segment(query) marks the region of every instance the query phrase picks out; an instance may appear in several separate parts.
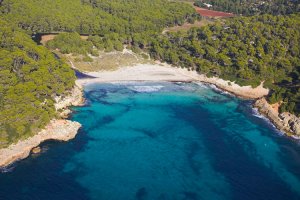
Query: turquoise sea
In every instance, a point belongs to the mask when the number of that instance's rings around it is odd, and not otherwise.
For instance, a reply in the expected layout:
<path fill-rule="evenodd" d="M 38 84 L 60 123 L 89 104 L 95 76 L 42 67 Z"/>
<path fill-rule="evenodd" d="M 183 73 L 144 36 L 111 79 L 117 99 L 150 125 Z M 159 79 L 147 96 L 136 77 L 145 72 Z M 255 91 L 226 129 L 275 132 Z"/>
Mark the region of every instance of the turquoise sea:
<path fill-rule="evenodd" d="M 300 199 L 300 143 L 285 137 L 251 107 L 252 101 L 242 100 L 203 84 L 158 82 L 134 82 L 129 83 L 93 84 L 85 87 L 86 107 L 75 107 L 71 119 L 80 122 L 83 126 L 75 139 L 67 143 L 51 141 L 42 144 L 42 154 L 34 155 L 0 172 L 0 200 L 164 200 L 293 200 Z"/>

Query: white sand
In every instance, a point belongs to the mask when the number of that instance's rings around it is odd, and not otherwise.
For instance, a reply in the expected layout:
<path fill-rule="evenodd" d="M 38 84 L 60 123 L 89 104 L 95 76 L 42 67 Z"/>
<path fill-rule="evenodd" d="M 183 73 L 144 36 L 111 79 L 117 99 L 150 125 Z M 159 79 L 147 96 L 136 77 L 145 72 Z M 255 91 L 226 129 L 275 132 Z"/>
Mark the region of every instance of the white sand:
<path fill-rule="evenodd" d="M 124 67 L 119 69 L 115 71 L 110 71 L 90 72 L 86 74 L 93 76 L 98 78 L 90 79 L 81 79 L 76 81 L 80 85 L 84 85 L 92 83 L 103 82 L 108 82 L 131 81 L 179 81 L 186 82 L 191 81 L 198 82 L 196 81 L 203 82 L 213 84 L 219 88 L 225 90 L 234 94 L 241 97 L 254 99 L 262 97 L 268 94 L 269 90 L 264 88 L 262 84 L 254 89 L 250 86 L 244 86 L 242 87 L 232 82 L 223 80 L 215 77 L 209 78 L 204 75 L 201 75 L 194 71 L 189 71 L 185 69 L 173 67 L 169 65 L 165 64 L 156 64 L 140 64 L 133 66 Z"/>

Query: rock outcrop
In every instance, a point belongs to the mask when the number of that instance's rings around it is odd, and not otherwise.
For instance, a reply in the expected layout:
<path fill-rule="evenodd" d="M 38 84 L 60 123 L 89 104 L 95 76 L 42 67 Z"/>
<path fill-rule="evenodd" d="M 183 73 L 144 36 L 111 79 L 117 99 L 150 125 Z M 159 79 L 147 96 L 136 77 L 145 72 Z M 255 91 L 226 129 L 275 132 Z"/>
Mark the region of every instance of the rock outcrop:
<path fill-rule="evenodd" d="M 43 142 L 47 140 L 67 141 L 74 138 L 76 135 L 78 130 L 81 126 L 81 124 L 77 122 L 73 122 L 68 120 L 52 120 L 44 129 L 34 136 L 22 141 L 20 141 L 15 144 L 13 144 L 6 148 L 0 149 L 0 167 L 4 167 L 14 162 L 28 157 L 32 149 L 38 146 Z"/>
<path fill-rule="evenodd" d="M 33 147 L 32 152 L 33 154 L 37 154 L 41 152 L 41 148 L 38 146 L 34 148 Z"/>
<path fill-rule="evenodd" d="M 71 90 L 67 96 L 58 96 L 54 97 L 55 102 L 55 108 L 58 113 L 59 111 L 59 116 L 62 118 L 67 118 L 72 111 L 67 107 L 72 106 L 81 106 L 83 105 L 85 100 L 83 97 L 83 89 L 81 85 L 75 84 L 74 88 Z"/>
<path fill-rule="evenodd" d="M 278 129 L 285 133 L 289 136 L 291 136 L 295 138 L 300 138 L 300 118 L 290 113 L 285 112 L 280 114 L 267 102 L 265 98 L 261 98 L 256 101 L 254 105 L 259 111 L 261 113 L 270 119 Z"/>
<path fill-rule="evenodd" d="M 300 118 L 299 118 L 294 115 L 290 113 L 285 112 L 281 114 L 280 113 L 279 117 L 282 121 L 284 125 L 284 126 L 289 128 L 291 132 L 298 136 L 300 136 Z"/>
<path fill-rule="evenodd" d="M 54 97 L 55 102 L 55 109 L 58 111 L 65 109 L 70 106 L 80 106 L 84 104 L 83 91 L 82 86 L 76 84 L 72 90 L 71 90 L 67 96 L 58 96 Z"/>

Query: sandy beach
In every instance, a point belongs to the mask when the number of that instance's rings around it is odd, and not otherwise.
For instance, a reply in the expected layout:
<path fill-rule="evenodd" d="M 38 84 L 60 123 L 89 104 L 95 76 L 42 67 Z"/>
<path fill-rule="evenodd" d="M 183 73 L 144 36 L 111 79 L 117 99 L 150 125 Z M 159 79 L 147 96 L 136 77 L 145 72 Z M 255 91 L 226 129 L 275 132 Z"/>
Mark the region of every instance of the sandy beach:
<path fill-rule="evenodd" d="M 115 71 L 111 71 L 89 72 L 87 74 L 97 78 L 89 79 L 83 79 L 77 80 L 77 84 L 84 86 L 84 85 L 92 83 L 103 82 L 135 81 L 164 81 L 193 82 L 203 82 L 207 83 L 212 84 L 223 90 L 225 90 L 237 96 L 245 98 L 255 99 L 260 98 L 267 95 L 269 91 L 268 89 L 264 88 L 262 84 L 254 89 L 250 86 L 240 86 L 232 82 L 223 80 L 215 77 L 209 78 L 204 75 L 201 75 L 194 71 L 189 71 L 185 69 L 173 67 L 167 64 L 156 63 L 158 64 L 139 64 L 137 65 L 119 68 L 119 69 Z"/>
<path fill-rule="evenodd" d="M 263 87 L 263 83 L 254 89 L 250 86 L 240 86 L 232 82 L 215 77 L 209 78 L 194 71 L 189 71 L 186 69 L 174 67 L 164 63 L 157 63 L 155 64 L 139 64 L 132 66 L 122 67 L 115 71 L 110 71 L 90 72 L 86 74 L 96 78 L 90 78 L 77 80 L 77 84 L 82 86 L 93 83 L 109 82 L 132 81 L 162 81 L 195 82 L 202 82 L 214 85 L 220 89 L 231 93 L 239 97 L 256 100 L 254 106 L 257 107 L 261 114 L 265 115 L 278 129 L 287 135 L 299 139 L 300 137 L 300 119 L 295 115 L 288 113 L 278 113 L 278 104 L 277 106 L 277 110 L 265 100 L 270 90 Z"/>

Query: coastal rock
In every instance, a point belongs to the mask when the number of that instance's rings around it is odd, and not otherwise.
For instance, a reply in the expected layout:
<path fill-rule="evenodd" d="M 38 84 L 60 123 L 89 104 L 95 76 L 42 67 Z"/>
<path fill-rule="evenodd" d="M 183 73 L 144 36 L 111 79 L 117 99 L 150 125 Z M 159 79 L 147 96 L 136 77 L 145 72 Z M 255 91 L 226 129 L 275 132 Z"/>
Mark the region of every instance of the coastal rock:
<path fill-rule="evenodd" d="M 208 77 L 202 74 L 199 74 L 198 76 L 198 80 L 202 82 L 208 83 L 212 84 L 221 89 L 231 93 L 239 97 L 250 99 L 255 99 L 263 97 L 269 94 L 269 89 L 264 88 L 263 83 L 263 82 L 258 86 L 255 88 L 251 88 L 253 87 L 249 85 L 247 86 L 241 86 L 233 82 L 221 79 L 217 77 Z"/>
<path fill-rule="evenodd" d="M 38 146 L 43 142 L 47 140 L 67 141 L 74 138 L 76 135 L 78 130 L 81 126 L 81 124 L 77 122 L 73 122 L 68 120 L 52 120 L 44 129 L 34 136 L 22 141 L 20 141 L 15 144 L 13 144 L 6 148 L 0 149 L 0 167 L 4 167 L 18 160 L 24 159 L 30 154 L 31 150 Z"/>
<path fill-rule="evenodd" d="M 84 104 L 83 91 L 82 87 L 81 86 L 76 84 L 72 90 L 71 90 L 67 96 L 58 96 L 54 97 L 55 102 L 55 108 L 57 111 L 63 109 L 67 108 L 69 106 L 81 106 Z"/>
<path fill-rule="evenodd" d="M 290 113 L 285 112 L 279 115 L 280 119 L 282 119 L 282 120 L 284 124 L 284 126 L 289 127 L 290 127 L 291 131 L 297 135 L 300 136 L 300 118 L 299 118 L 294 115 Z"/>
<path fill-rule="evenodd" d="M 300 118 L 290 113 L 286 112 L 280 114 L 267 102 L 265 98 L 261 98 L 256 101 L 254 105 L 260 112 L 271 120 L 278 129 L 286 133 L 288 134 L 286 135 L 296 136 L 296 137 L 300 136 Z"/>
<path fill-rule="evenodd" d="M 33 154 L 37 154 L 41 152 L 41 148 L 39 146 L 34 148 L 33 147 L 32 152 Z"/>
<path fill-rule="evenodd" d="M 53 119 L 44 129 L 32 137 L 25 140 L 19 141 L 15 144 L 13 144 L 6 148 L 0 149 L 0 167 L 4 167 L 9 165 L 14 162 L 28 157 L 31 152 L 36 153 L 40 152 L 40 147 L 38 147 L 43 141 L 50 140 L 67 141 L 75 137 L 81 125 L 80 123 L 62 119 Z M 83 91 L 82 87 L 76 84 L 72 90 L 71 90 L 67 96 L 60 96 L 54 97 L 55 101 L 56 101 L 55 106 L 56 110 L 59 111 L 58 115 L 62 118 L 67 118 L 71 111 L 67 106 L 80 106 L 84 104 Z"/>
<path fill-rule="evenodd" d="M 69 116 L 72 112 L 70 109 L 63 109 L 63 111 L 59 113 L 59 116 L 64 119 L 68 118 Z"/>

